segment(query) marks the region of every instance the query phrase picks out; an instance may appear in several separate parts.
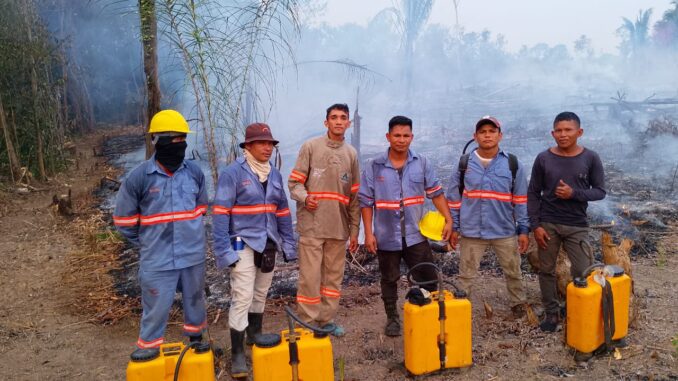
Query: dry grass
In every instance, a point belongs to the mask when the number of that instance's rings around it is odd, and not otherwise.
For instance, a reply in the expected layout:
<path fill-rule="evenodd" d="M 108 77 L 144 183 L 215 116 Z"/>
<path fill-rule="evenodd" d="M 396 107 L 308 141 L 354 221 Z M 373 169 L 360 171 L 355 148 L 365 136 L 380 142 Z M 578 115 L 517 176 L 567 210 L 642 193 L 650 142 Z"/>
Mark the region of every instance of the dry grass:
<path fill-rule="evenodd" d="M 113 324 L 130 315 L 140 308 L 140 299 L 117 294 L 115 286 L 115 280 L 110 271 L 119 268 L 117 258 L 123 246 L 123 242 L 120 236 L 110 228 L 101 211 L 97 210 L 77 218 L 67 226 L 77 237 L 81 243 L 78 251 L 71 253 L 66 264 L 67 269 L 63 276 L 64 284 L 73 292 L 73 299 L 77 301 L 74 312 L 87 317 L 90 322 L 101 324 Z"/>

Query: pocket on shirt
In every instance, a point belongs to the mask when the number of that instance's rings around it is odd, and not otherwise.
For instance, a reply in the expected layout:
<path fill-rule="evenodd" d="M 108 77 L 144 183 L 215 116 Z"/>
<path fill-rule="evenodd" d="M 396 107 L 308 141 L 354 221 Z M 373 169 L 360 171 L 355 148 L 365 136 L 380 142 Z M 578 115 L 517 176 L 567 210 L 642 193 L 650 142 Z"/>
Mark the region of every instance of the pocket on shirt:
<path fill-rule="evenodd" d="M 494 190 L 507 193 L 510 193 L 511 189 L 512 180 L 512 176 L 510 172 L 501 170 L 495 170 L 494 175 L 492 179 L 493 185 Z"/>
<path fill-rule="evenodd" d="M 181 186 L 182 195 L 182 199 L 185 211 L 192 210 L 196 208 L 197 204 L 197 200 L 199 189 L 197 184 L 185 184 Z"/>

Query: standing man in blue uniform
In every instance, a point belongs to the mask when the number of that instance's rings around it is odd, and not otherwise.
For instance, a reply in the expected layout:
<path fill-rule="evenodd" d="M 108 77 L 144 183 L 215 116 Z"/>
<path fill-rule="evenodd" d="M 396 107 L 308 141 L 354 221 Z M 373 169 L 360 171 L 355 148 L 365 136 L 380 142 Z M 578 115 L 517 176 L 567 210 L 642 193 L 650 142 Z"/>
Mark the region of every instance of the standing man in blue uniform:
<path fill-rule="evenodd" d="M 459 279 L 462 287 L 470 296 L 472 286 L 478 275 L 478 268 L 486 249 L 490 247 L 494 250 L 505 277 L 513 315 L 517 318 L 524 316 L 526 298 L 520 266 L 521 262 L 520 254 L 527 250 L 528 244 L 529 222 L 527 212 L 527 182 L 524 168 L 515 157 L 500 149 L 499 144 L 502 138 L 501 124 L 495 117 L 484 116 L 476 124 L 474 136 L 478 148 L 460 159 L 460 165 L 452 176 L 447 194 L 450 210 L 454 220 L 454 230 L 451 236 L 450 243 L 453 248 L 460 242 L 460 270 Z"/>
<path fill-rule="evenodd" d="M 231 300 L 229 319 L 232 358 L 231 375 L 235 378 L 246 377 L 248 373 L 243 342 L 247 333 L 247 344 L 252 345 L 256 336 L 261 334 L 266 297 L 271 284 L 277 252 L 282 252 L 286 261 L 293 260 L 297 257 L 291 216 L 280 172 L 268 162 L 278 141 L 273 139 L 269 126 L 263 123 L 253 123 L 246 128 L 245 140 L 240 146 L 245 154 L 229 165 L 220 175 L 213 210 L 213 231 L 216 260 L 218 269 L 231 268 L 230 276 Z"/>
<path fill-rule="evenodd" d="M 401 258 L 410 268 L 421 262 L 434 262 L 429 242 L 421 233 L 418 225 L 424 213 L 424 205 L 425 197 L 431 199 L 435 207 L 445 218 L 442 239 L 448 241 L 452 226 L 452 220 L 442 188 L 436 176 L 432 165 L 426 158 L 409 149 L 414 136 L 412 132 L 412 120 L 403 116 L 395 116 L 389 122 L 389 130 L 386 137 L 390 145 L 387 151 L 367 163 L 362 173 L 358 194 L 365 231 L 365 244 L 369 252 L 377 253 L 381 276 L 381 292 L 387 319 L 385 330 L 386 336 L 401 336 L 401 326 L 397 308 L 397 282 L 400 277 Z M 434 269 L 427 267 L 423 267 L 414 271 L 413 275 L 419 282 L 437 279 Z M 436 290 L 436 284 L 424 286 L 431 291 Z"/>
<path fill-rule="evenodd" d="M 207 210 L 207 197 L 204 174 L 196 164 L 184 160 L 186 146 L 186 134 L 190 132 L 188 124 L 181 114 L 173 110 L 162 110 L 152 118 L 149 129 L 155 148 L 155 154 L 130 172 L 118 192 L 113 220 L 120 233 L 140 249 L 140 263 L 138 277 L 142 292 L 141 296 L 143 311 L 137 348 L 132 355 L 132 359 L 150 359 L 158 356 L 176 290 L 181 287 L 184 313 L 184 333 L 193 341 L 200 341 L 207 325 L 204 294 L 206 240 L 203 217 Z"/>

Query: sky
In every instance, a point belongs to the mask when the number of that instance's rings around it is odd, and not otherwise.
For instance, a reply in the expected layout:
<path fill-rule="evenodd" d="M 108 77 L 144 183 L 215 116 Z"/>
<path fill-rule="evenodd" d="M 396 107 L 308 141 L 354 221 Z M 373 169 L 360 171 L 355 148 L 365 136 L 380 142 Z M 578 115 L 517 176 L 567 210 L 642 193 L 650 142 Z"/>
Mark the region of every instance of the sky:
<path fill-rule="evenodd" d="M 486 28 L 494 34 L 503 34 L 507 41 L 507 49 L 516 53 L 523 45 L 532 46 L 543 41 L 551 46 L 562 43 L 571 48 L 574 41 L 582 35 L 588 36 L 592 41 L 592 45 L 597 53 L 615 53 L 620 40 L 615 31 L 622 23 L 622 16 L 635 21 L 640 9 L 652 8 L 651 26 L 662 17 L 663 13 L 672 7 L 670 0 L 459 0 L 459 22 L 466 32 L 480 32 Z M 318 22 L 333 25 L 352 23 L 364 25 L 381 10 L 393 6 L 398 0 L 327 0 L 325 14 L 318 16 Z M 453 27 L 455 22 L 455 14 L 452 0 L 435 0 L 429 23 L 435 23 Z"/>

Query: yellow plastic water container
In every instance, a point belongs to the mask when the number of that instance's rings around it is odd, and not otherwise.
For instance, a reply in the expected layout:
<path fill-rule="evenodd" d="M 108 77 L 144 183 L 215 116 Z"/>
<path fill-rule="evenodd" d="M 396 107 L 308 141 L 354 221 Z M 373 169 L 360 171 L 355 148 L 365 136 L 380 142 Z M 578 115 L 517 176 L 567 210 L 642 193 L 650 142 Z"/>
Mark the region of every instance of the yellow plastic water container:
<path fill-rule="evenodd" d="M 160 353 L 158 357 L 147 361 L 137 361 L 131 360 L 128 364 L 126 373 L 127 381 L 173 381 L 175 369 L 179 357 L 185 345 L 182 342 L 164 344 L 160 346 Z M 194 347 L 187 350 L 181 362 L 178 379 L 182 381 L 215 381 L 213 353 L 208 344 L 201 344 L 198 348 Z"/>
<path fill-rule="evenodd" d="M 334 380 L 333 353 L 330 338 L 326 335 L 322 337 L 314 335 L 312 331 L 300 328 L 294 330 L 296 337 L 296 343 L 298 350 L 298 381 L 317 381 Z M 289 330 L 283 330 L 280 336 L 276 335 L 277 339 L 264 343 L 258 338 L 252 349 L 253 376 L 255 381 L 292 381 L 292 366 L 290 365 Z"/>
<path fill-rule="evenodd" d="M 610 339 L 615 340 L 623 339 L 628 334 L 629 314 L 629 306 L 632 280 L 619 266 L 606 266 L 606 270 L 589 275 L 586 280 L 578 279 L 568 284 L 566 295 L 567 317 L 567 328 L 566 341 L 569 346 L 583 353 L 590 353 L 602 346 L 605 342 L 602 301 L 603 297 L 603 288 L 595 279 L 596 274 L 605 274 L 604 278 L 611 286 L 613 305 L 615 329 Z"/>
<path fill-rule="evenodd" d="M 421 306 L 406 301 L 404 308 L 404 344 L 405 366 L 408 372 L 414 375 L 420 375 L 448 368 L 458 368 L 470 366 L 472 362 L 472 314 L 470 301 L 465 298 L 455 298 L 449 291 L 442 291 L 444 295 L 445 316 L 444 333 L 446 358 L 441 368 L 440 353 L 438 343 L 440 331 L 438 296 L 439 292 L 431 292 L 431 303 Z"/>

